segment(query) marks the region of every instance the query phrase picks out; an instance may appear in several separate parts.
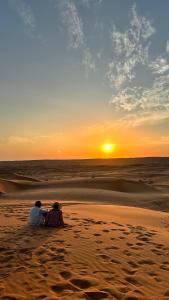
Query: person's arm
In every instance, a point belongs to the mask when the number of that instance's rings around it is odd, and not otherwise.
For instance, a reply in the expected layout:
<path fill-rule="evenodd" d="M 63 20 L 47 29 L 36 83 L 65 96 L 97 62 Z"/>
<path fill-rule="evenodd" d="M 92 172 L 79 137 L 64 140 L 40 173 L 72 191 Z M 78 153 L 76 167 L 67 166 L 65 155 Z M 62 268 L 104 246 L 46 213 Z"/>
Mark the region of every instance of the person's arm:
<path fill-rule="evenodd" d="M 47 210 L 40 209 L 40 214 L 44 217 L 46 217 L 48 212 Z"/>
<path fill-rule="evenodd" d="M 63 226 L 64 226 L 63 214 L 61 210 L 59 215 L 60 225 Z"/>
<path fill-rule="evenodd" d="M 49 225 L 48 224 L 49 218 L 49 212 L 47 212 L 47 215 L 45 217 L 45 226 Z"/>

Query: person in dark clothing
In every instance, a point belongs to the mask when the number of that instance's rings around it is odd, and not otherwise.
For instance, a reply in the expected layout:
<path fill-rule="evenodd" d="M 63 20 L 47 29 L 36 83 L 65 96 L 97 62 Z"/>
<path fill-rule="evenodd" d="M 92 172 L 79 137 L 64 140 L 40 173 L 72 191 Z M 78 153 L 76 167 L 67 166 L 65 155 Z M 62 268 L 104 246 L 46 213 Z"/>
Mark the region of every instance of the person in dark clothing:
<path fill-rule="evenodd" d="M 63 215 L 60 204 L 57 202 L 55 202 L 52 206 L 52 208 L 47 214 L 45 218 L 45 226 L 54 227 L 63 227 L 64 225 Z"/>

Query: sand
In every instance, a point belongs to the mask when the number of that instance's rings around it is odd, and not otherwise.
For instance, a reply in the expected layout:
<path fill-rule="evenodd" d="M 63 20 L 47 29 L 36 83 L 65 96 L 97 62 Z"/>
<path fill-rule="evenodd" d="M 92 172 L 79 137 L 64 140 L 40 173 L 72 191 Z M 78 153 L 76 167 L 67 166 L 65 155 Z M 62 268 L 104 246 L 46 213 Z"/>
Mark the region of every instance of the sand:
<path fill-rule="evenodd" d="M 153 299 L 151 300 L 169 299 L 169 196 L 166 189 L 167 181 L 167 165 L 160 168 L 163 180 L 157 175 L 157 167 L 154 172 L 154 178 L 150 172 L 144 175 L 144 179 L 139 177 L 132 178 L 131 174 L 141 171 L 140 167 L 133 167 L 133 162 L 127 171 L 129 176 L 122 176 L 121 165 L 117 169 L 113 177 L 109 170 L 104 170 L 92 163 L 91 169 L 82 174 L 82 170 L 76 165 L 76 177 L 70 174 L 61 179 L 51 178 L 51 173 L 46 168 L 46 177 L 37 176 L 37 168 L 30 163 L 30 169 L 27 164 L 22 163 L 22 170 L 26 170 L 24 174 L 20 174 L 20 170 L 16 170 L 8 163 L 8 172 L 0 169 L 1 173 L 0 188 L 1 193 L 0 206 L 0 299 L 26 299 L 30 300 L 39 299 L 76 299 L 90 300 L 95 299 L 134 300 Z M 28 221 L 29 210 L 34 204 L 35 199 L 42 200 L 44 208 L 49 208 L 54 200 L 58 200 L 62 203 L 64 216 L 67 227 L 60 229 L 29 226 Z M 100 176 L 91 176 L 92 170 L 97 167 Z M 63 177 L 65 173 L 60 169 Z"/>

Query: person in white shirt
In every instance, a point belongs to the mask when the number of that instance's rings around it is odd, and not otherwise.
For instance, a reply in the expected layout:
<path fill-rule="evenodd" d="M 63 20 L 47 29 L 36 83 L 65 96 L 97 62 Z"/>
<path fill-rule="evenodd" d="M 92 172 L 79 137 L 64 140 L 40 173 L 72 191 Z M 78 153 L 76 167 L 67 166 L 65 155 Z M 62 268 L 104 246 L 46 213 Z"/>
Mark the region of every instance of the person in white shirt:
<path fill-rule="evenodd" d="M 30 225 L 43 225 L 44 223 L 45 216 L 47 213 L 47 212 L 41 209 L 41 201 L 37 201 L 36 200 L 35 205 L 31 210 L 30 212 L 29 221 Z"/>

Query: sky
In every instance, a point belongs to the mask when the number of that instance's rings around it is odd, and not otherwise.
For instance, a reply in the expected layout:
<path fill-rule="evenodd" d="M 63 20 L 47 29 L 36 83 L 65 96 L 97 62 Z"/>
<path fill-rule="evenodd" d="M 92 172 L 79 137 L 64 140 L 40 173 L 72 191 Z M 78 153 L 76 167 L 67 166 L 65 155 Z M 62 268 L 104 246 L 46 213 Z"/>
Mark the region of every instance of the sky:
<path fill-rule="evenodd" d="M 37 0 L 6 0 L 0 2 L 0 153 L 0 160 L 47 159 L 62 159 L 120 157 L 169 156 L 169 30 L 169 0 L 163 0 Z M 114 152 L 107 154 L 102 151 L 102 144 L 114 144 Z"/>

